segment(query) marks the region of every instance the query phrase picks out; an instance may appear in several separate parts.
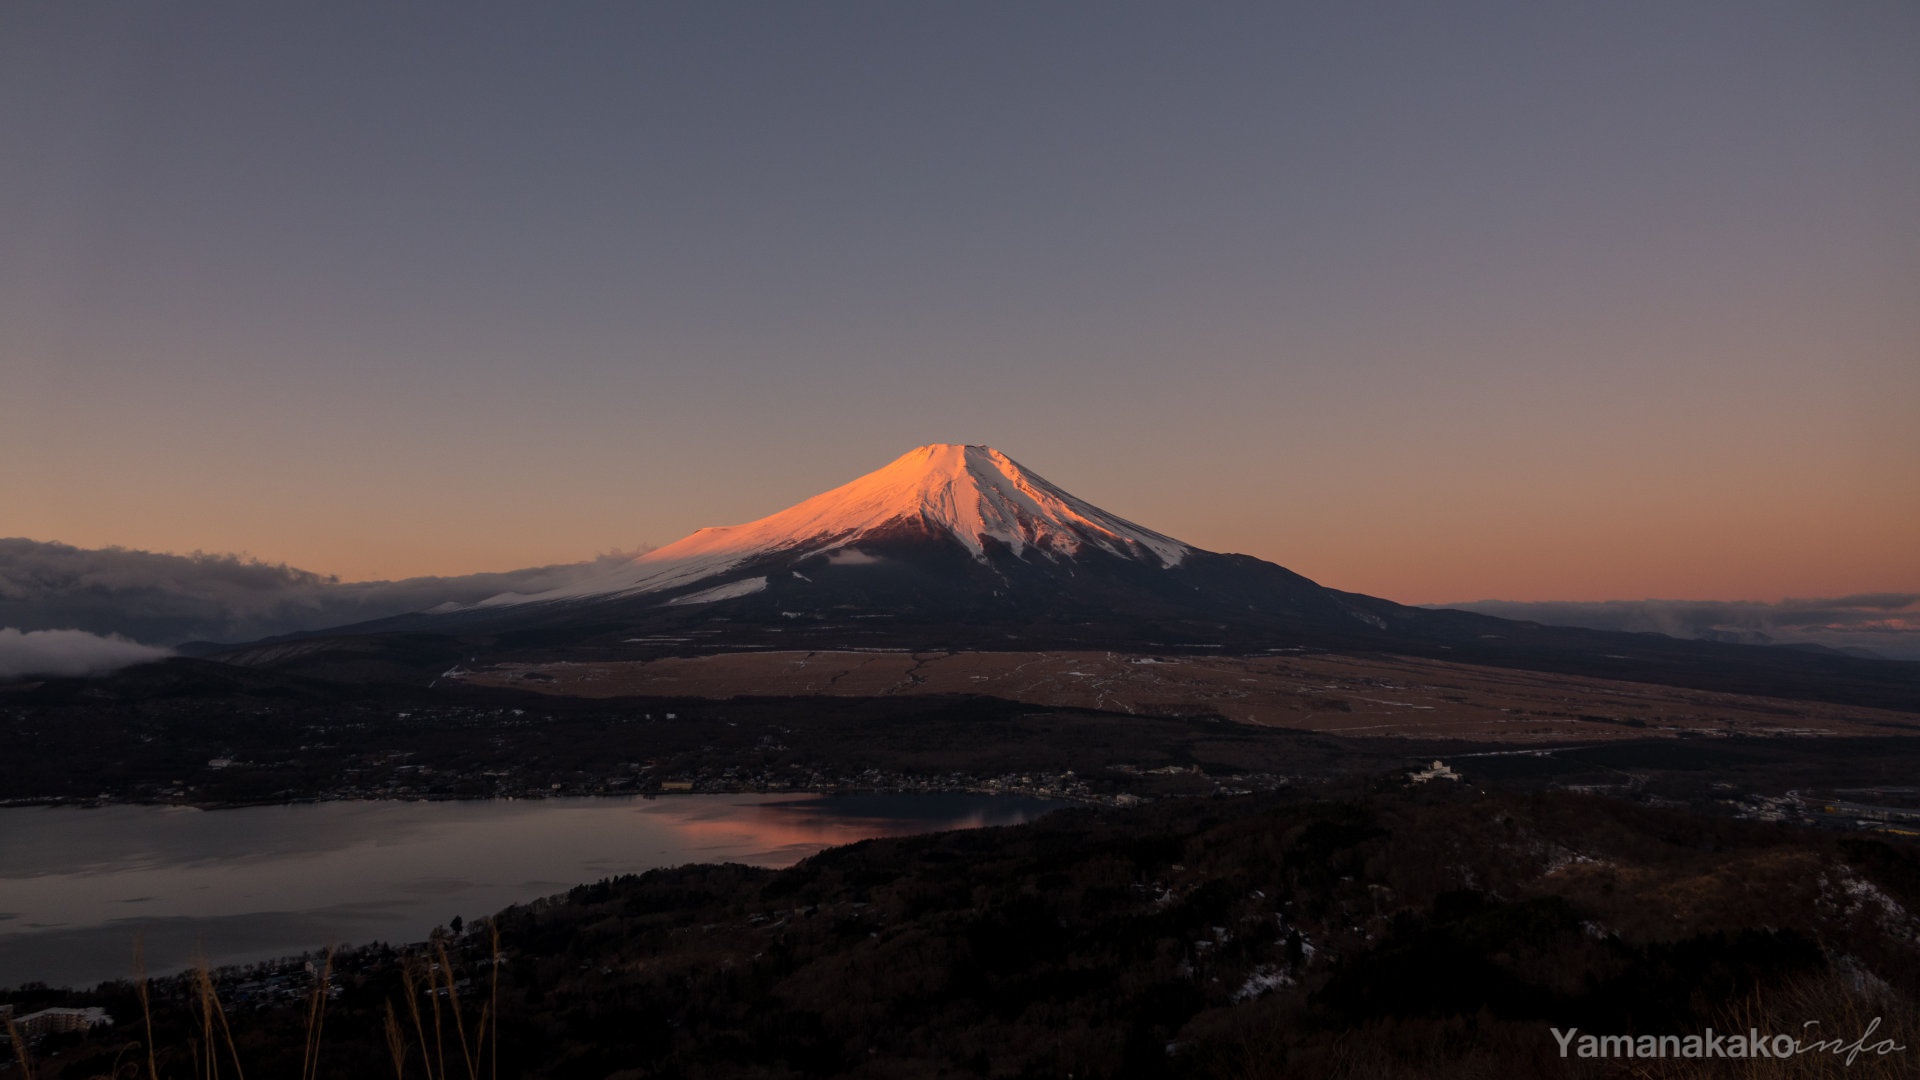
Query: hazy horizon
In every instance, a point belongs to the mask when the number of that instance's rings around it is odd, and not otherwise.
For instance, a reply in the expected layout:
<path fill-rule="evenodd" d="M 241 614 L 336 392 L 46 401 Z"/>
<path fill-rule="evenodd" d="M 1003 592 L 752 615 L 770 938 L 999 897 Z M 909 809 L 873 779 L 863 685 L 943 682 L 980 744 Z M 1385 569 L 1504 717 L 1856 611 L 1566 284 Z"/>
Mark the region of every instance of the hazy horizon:
<path fill-rule="evenodd" d="M 467 575 L 424 576 L 398 580 L 347 581 L 310 570 L 236 554 L 146 552 L 124 548 L 86 549 L 19 538 L 0 538 L 0 677 L 31 670 L 76 673 L 109 669 L 158 655 L 148 646 L 170 647 L 192 641 L 239 642 L 372 620 L 452 603 L 469 604 L 503 593 L 533 594 L 604 575 L 611 563 L 643 552 L 610 552 L 582 561 Z M 1920 660 L 1920 592 L 1880 592 L 1836 597 L 1789 597 L 1727 601 L 1686 598 L 1519 601 L 1491 598 L 1430 604 L 1533 622 L 1754 644 L 1815 644 L 1903 660 Z"/>
<path fill-rule="evenodd" d="M 1920 305 L 1920 7 L 1727 3 L 1532 5 L 949 7 L 739 5 L 447 12 L 372 4 L 16 7 L 0 43 L 0 273 L 0 533 L 102 549 L 241 551 L 362 582 L 554 565 L 764 516 L 933 441 L 988 442 L 1094 504 L 1209 550 L 1253 553 L 1332 586 L 1412 603 L 1680 598 L 1720 601 L 1920 591 Z"/>

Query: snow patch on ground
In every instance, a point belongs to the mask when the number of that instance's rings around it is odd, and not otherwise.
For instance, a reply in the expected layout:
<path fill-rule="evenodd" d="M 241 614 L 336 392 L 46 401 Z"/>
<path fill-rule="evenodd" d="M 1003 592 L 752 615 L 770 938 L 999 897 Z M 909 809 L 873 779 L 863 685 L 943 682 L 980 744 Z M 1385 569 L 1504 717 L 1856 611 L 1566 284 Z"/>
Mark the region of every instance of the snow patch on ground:
<path fill-rule="evenodd" d="M 1263 965 L 1254 969 L 1245 982 L 1232 996 L 1232 1001 L 1237 1004 L 1257 999 L 1268 993 L 1294 985 L 1294 980 L 1276 965 Z"/>
<path fill-rule="evenodd" d="M 1920 938 L 1920 922 L 1901 904 L 1873 883 L 1861 877 L 1848 866 L 1841 865 L 1835 875 L 1836 880 L 1824 876 L 1820 879 L 1822 898 L 1844 918 L 1862 914 L 1870 915 L 1886 930 L 1896 936 L 1910 941 Z"/>
<path fill-rule="evenodd" d="M 750 595 L 764 590 L 768 584 L 768 578 L 763 577 L 745 579 L 724 584 L 675 598 L 667 602 L 670 605 L 688 605 L 715 602 Z"/>
<path fill-rule="evenodd" d="M 836 566 L 872 565 L 882 562 L 881 558 L 853 548 L 840 548 L 829 553 L 827 557 L 829 564 Z"/>
<path fill-rule="evenodd" d="M 1609 861 L 1569 849 L 1557 844 L 1548 845 L 1545 865 L 1542 871 L 1543 876 L 1551 876 L 1577 866 L 1608 867 L 1613 864 Z"/>

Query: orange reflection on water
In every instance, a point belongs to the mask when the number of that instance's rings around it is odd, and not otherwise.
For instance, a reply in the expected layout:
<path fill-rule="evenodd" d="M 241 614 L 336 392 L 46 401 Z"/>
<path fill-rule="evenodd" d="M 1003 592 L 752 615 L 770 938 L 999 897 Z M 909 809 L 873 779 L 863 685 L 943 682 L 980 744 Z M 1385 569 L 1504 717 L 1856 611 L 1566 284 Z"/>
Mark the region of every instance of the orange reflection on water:
<path fill-rule="evenodd" d="M 751 864 L 775 866 L 789 864 L 825 848 L 871 839 L 1012 823 L 1032 817 L 1031 812 L 991 816 L 979 809 L 959 810 L 950 815 L 911 819 L 863 813 L 847 800 L 817 796 L 781 796 L 753 806 L 732 805 L 723 811 L 696 804 L 677 814 L 656 803 L 657 820 L 679 836 L 685 848 Z M 672 804 L 671 795 L 660 803 Z"/>

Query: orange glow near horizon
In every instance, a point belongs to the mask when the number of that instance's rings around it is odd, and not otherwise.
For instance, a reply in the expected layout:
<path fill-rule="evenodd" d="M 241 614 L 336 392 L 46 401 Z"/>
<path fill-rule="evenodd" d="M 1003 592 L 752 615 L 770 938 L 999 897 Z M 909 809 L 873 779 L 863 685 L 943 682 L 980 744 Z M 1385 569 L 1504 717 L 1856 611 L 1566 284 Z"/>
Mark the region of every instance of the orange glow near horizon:
<path fill-rule="evenodd" d="M 1286 566 L 1323 584 L 1409 603 L 1521 600 L 1691 599 L 1760 601 L 1920 589 L 1920 492 L 1898 465 L 1787 486 L 1794 478 L 1774 477 L 1772 494 L 1757 476 L 1748 483 L 1671 473 L 1632 485 L 1607 479 L 1555 488 L 1511 472 L 1497 486 L 1441 486 L 1414 472 L 1395 484 L 1362 474 L 1316 474 L 1313 483 L 1263 486 L 1257 462 L 1246 478 L 1207 471 L 1208 485 L 1146 473 L 1127 491 L 1114 482 L 1125 469 L 1078 484 L 1074 468 L 1050 468 L 1043 454 L 1013 454 L 1042 475 L 1107 510 L 1202 548 L 1251 554 Z M 315 492 L 310 499 L 235 504 L 216 491 L 195 500 L 164 489 L 129 486 L 118 499 L 72 500 L 14 502 L 5 533 L 90 547 L 121 546 L 176 552 L 235 552 L 353 581 L 508 570 L 589 559 L 610 551 L 663 546 L 700 527 L 750 521 L 848 479 L 844 469 L 795 469 L 777 484 L 758 476 L 657 498 L 645 515 L 629 500 L 561 479 L 496 500 L 482 492 L 418 497 L 407 489 Z M 354 499 L 353 511 L 342 514 L 339 499 Z"/>
<path fill-rule="evenodd" d="M 1920 589 L 1920 199 L 1920 5 L 1762 10 L 1731 4 L 1528 8 L 1525 16 L 1420 4 L 1387 21 L 1343 5 L 1249 5 L 1196 21 L 1167 5 L 1091 22 L 1064 5 L 953 6 L 898 20 L 778 4 L 750 20 L 711 6 L 615 5 L 554 24 L 533 5 L 470 20 L 456 49 L 431 14 L 341 5 L 242 5 L 194 14 L 47 6 L 0 37 L 0 147 L 0 534 L 83 546 L 242 553 L 351 581 L 476 573 L 573 562 L 769 516 L 933 441 L 990 444 L 1092 505 L 1200 548 L 1254 554 L 1333 587 L 1409 602 L 1641 599 L 1764 600 Z"/>

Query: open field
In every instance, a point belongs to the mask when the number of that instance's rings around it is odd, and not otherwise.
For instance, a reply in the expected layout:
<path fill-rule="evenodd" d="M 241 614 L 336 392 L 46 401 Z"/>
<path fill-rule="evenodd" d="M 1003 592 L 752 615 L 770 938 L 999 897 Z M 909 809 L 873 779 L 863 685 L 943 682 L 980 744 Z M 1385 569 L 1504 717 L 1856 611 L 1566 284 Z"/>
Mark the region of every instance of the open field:
<path fill-rule="evenodd" d="M 1165 716 L 1215 715 L 1245 723 L 1340 735 L 1532 742 L 1694 735 L 1803 736 L 1920 735 L 1920 714 L 1688 689 L 1641 683 L 1483 667 L 1414 658 L 1317 654 L 1264 657 L 1205 657 L 1084 651 L 1012 652 L 784 651 L 602 662 L 503 663 L 453 676 L 469 683 L 580 697 L 677 696 L 722 699 L 738 696 L 882 696 L 932 694 L 984 694 L 1029 704 Z"/>
<path fill-rule="evenodd" d="M 845 650 L 557 663 L 549 656 L 454 673 L 446 656 L 419 683 L 348 684 L 182 657 L 103 678 L 30 681 L 0 691 L 0 729 L 13 753 L 0 756 L 0 800 L 161 802 L 211 806 L 321 798 L 486 798 L 669 791 L 993 790 L 1098 800 L 1248 790 L 1377 774 L 1442 757 L 1486 783 L 1614 788 L 1687 803 L 1820 790 L 1910 785 L 1920 762 L 1920 714 L 1389 657 L 1312 654 L 1260 657 L 1147 656 L 1059 650 L 1046 653 L 857 652 Z"/>

